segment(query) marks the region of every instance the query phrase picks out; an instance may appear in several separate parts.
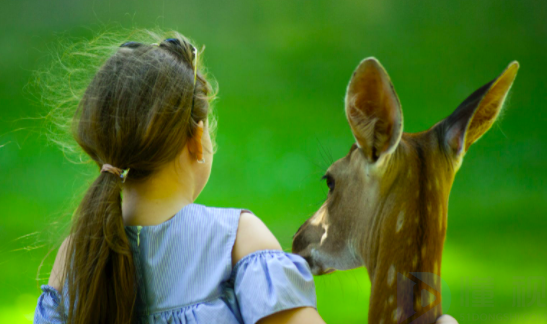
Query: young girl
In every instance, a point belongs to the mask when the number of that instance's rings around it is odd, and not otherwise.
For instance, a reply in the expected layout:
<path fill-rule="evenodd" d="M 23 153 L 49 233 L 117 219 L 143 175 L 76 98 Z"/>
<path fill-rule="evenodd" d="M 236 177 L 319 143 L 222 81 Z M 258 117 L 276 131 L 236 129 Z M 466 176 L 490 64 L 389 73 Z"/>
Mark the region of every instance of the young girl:
<path fill-rule="evenodd" d="M 72 122 L 73 136 L 82 149 L 96 162 L 100 171 L 77 209 L 70 234 L 60 247 L 47 285 L 43 285 L 35 313 L 34 323 L 324 323 L 317 312 L 314 282 L 308 264 L 302 257 L 282 251 L 279 243 L 262 221 L 249 211 L 239 209 L 207 207 L 193 203 L 208 181 L 213 159 L 213 147 L 209 131 L 211 86 L 197 67 L 197 51 L 183 36 L 175 32 L 169 39 L 160 38 L 150 43 L 128 41 L 122 44 L 97 72 L 80 100 Z"/>

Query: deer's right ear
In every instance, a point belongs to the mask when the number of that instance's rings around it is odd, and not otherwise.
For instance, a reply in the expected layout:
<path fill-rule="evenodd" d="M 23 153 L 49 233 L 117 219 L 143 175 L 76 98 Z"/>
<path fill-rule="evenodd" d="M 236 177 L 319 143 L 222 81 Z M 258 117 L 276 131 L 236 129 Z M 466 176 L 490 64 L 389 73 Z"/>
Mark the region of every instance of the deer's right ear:
<path fill-rule="evenodd" d="M 495 79 L 481 87 L 473 93 L 448 117 L 438 125 L 443 128 L 444 139 L 449 149 L 455 158 L 460 160 L 472 144 L 480 138 L 494 123 L 503 105 L 505 99 L 513 83 L 519 68 L 518 62 L 514 61 Z"/>
<path fill-rule="evenodd" d="M 353 74 L 347 89 L 345 104 L 346 115 L 350 126 L 358 145 L 370 162 L 375 162 L 383 155 L 391 153 L 397 146 L 402 136 L 403 122 L 400 103 L 387 72 L 375 58 L 367 58 L 361 62 Z"/>

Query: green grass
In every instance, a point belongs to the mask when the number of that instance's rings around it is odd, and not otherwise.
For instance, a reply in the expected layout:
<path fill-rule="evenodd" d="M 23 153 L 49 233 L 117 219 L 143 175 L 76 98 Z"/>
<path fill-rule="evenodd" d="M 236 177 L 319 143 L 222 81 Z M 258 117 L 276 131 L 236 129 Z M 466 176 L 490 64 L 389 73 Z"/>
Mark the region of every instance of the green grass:
<path fill-rule="evenodd" d="M 0 45 L 0 272 L 0 323 L 29 323 L 40 291 L 38 285 L 46 283 L 56 251 L 47 256 L 37 282 L 37 269 L 66 226 L 72 207 L 97 171 L 94 167 L 69 164 L 58 149 L 47 142 L 41 122 L 24 118 L 42 115 L 44 109 L 32 101 L 26 86 L 32 70 L 44 68 L 47 50 L 55 41 L 56 33 L 89 37 L 99 21 L 126 26 L 174 28 L 207 46 L 205 62 L 221 87 L 216 107 L 219 115 L 218 144 L 211 180 L 197 202 L 208 205 L 250 208 L 267 224 L 288 252 L 294 232 L 320 205 L 327 192 L 319 179 L 331 162 L 345 155 L 353 142 L 343 111 L 344 91 L 353 70 L 362 58 L 375 55 L 388 70 L 403 106 L 405 131 L 423 131 L 452 112 L 470 93 L 499 74 L 515 58 L 522 64 L 501 120 L 469 151 L 454 183 L 450 199 L 442 275 L 451 292 L 451 306 L 444 310 L 464 323 L 547 323 L 547 298 L 542 297 L 543 306 L 533 305 L 522 307 L 514 306 L 514 277 L 543 277 L 547 274 L 547 195 L 545 106 L 547 35 L 545 22 L 546 2 L 498 1 L 365 1 L 301 1 L 245 1 L 236 2 L 207 1 L 191 2 L 131 3 L 119 1 L 79 2 L 69 6 L 58 1 L 38 2 L 11 2 L 4 4 Z M 366 323 L 370 286 L 366 270 L 358 269 L 316 278 L 319 311 L 328 323 Z M 477 307 L 461 304 L 461 278 L 493 278 L 493 307 Z"/>

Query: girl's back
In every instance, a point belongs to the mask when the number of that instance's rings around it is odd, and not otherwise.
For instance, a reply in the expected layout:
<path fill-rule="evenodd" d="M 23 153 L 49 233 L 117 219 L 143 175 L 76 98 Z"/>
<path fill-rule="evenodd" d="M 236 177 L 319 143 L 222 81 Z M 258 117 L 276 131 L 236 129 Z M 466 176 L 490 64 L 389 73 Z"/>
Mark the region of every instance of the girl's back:
<path fill-rule="evenodd" d="M 242 210 L 238 209 L 206 207 L 198 204 L 189 204 L 184 207 L 172 218 L 158 225 L 150 226 L 126 226 L 126 232 L 129 239 L 136 269 L 138 288 L 136 307 L 136 321 L 142 323 L 253 323 L 273 313 L 286 309 L 305 306 L 316 307 L 314 283 L 307 263 L 302 257 L 275 249 L 260 250 L 244 255 L 232 268 L 233 260 L 232 254 Z M 67 315 L 55 310 L 61 297 L 53 286 L 43 285 L 34 323 L 48 323 L 57 320 L 63 321 Z M 67 291 L 65 282 L 63 293 Z"/>

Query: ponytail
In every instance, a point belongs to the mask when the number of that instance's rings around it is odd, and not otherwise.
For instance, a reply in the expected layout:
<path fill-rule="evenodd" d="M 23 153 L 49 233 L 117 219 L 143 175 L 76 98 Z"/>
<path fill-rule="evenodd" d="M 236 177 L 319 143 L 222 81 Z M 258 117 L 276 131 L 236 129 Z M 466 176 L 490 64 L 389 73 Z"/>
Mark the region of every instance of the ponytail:
<path fill-rule="evenodd" d="M 135 268 L 129 242 L 124 227 L 121 208 L 121 181 L 116 175 L 106 172 L 100 174 L 86 193 L 76 212 L 67 251 L 67 260 L 72 260 L 64 265 L 67 276 L 69 305 L 74 305 L 68 311 L 68 323 L 131 323 L 136 297 L 136 290 Z"/>

